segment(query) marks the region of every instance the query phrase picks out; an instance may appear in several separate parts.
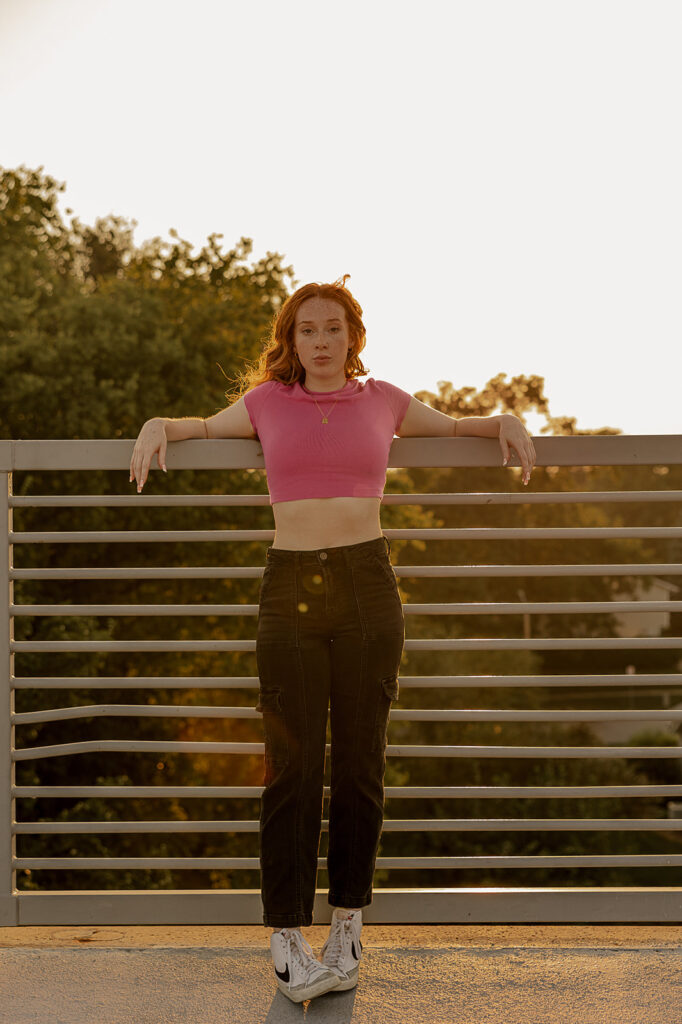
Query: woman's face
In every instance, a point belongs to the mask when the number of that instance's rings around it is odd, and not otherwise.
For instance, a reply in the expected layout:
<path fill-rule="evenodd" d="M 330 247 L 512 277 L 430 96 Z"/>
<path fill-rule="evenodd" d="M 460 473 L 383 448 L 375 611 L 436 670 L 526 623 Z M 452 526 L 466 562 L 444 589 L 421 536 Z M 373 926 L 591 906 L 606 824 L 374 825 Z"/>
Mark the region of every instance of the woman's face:
<path fill-rule="evenodd" d="M 294 331 L 294 348 L 306 373 L 306 385 L 315 391 L 315 384 L 321 384 L 323 389 L 331 390 L 336 387 L 342 387 L 346 381 L 344 367 L 351 344 L 345 310 L 342 304 L 331 299 L 312 296 L 301 303 L 296 313 Z M 322 355 L 327 356 L 326 360 L 319 361 L 315 358 Z"/>

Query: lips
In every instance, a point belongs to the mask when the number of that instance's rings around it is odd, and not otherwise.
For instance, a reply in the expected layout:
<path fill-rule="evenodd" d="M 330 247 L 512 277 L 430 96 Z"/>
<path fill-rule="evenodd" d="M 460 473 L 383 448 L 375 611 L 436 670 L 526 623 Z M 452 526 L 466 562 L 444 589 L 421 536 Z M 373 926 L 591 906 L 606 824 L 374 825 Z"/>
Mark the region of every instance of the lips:
<path fill-rule="evenodd" d="M 319 362 L 325 362 L 330 360 L 330 357 L 314 357 L 314 361 Z"/>

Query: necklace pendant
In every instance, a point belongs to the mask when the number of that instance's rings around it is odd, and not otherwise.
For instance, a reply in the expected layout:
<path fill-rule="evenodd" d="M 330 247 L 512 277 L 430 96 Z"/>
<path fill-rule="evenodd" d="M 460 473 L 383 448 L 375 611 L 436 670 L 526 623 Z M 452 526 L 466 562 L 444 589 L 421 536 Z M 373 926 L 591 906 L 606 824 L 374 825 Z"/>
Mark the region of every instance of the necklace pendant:
<path fill-rule="evenodd" d="M 322 422 L 326 424 L 328 421 L 327 417 L 323 417 L 323 418 Z"/>

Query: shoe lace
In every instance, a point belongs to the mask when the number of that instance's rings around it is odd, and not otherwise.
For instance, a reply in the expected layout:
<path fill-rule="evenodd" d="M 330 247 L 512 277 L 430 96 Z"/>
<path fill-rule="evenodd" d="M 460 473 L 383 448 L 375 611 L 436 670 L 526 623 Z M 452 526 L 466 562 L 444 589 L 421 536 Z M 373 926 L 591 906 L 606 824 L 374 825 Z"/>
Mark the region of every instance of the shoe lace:
<path fill-rule="evenodd" d="M 350 931 L 351 925 L 350 920 L 339 921 L 337 920 L 334 924 L 325 947 L 324 958 L 326 963 L 337 965 L 342 955 L 346 935 Z"/>
<path fill-rule="evenodd" d="M 304 977 L 306 982 L 310 980 L 311 975 L 323 968 L 319 961 L 315 960 L 313 949 L 302 934 L 297 931 L 290 931 L 287 937 L 287 944 L 291 952 L 292 960 L 294 957 L 303 968 L 304 972 Z"/>

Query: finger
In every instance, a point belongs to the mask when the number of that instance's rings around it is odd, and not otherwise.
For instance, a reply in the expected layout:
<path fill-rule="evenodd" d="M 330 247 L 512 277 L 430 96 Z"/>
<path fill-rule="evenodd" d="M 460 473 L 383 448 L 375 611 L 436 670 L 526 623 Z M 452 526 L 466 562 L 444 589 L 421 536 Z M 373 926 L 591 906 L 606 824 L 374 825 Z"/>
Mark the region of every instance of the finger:
<path fill-rule="evenodd" d="M 500 436 L 499 439 L 503 457 L 503 465 L 505 465 L 509 458 L 509 447 L 504 437 Z"/>
<path fill-rule="evenodd" d="M 149 457 L 145 455 L 143 459 L 139 477 L 138 478 L 138 492 L 143 487 L 146 481 L 148 473 L 150 461 Z"/>
<path fill-rule="evenodd" d="M 528 469 L 528 462 L 525 447 L 520 443 L 516 443 L 510 440 L 510 444 L 518 457 L 522 471 L 522 477 L 524 484 L 526 481 L 526 476 Z"/>
<path fill-rule="evenodd" d="M 517 456 L 521 467 L 524 473 L 527 467 L 527 460 L 526 447 L 522 442 L 510 441 L 510 444 Z"/>
<path fill-rule="evenodd" d="M 525 445 L 522 451 L 521 459 L 523 467 L 524 475 L 529 475 L 532 469 L 532 459 L 529 446 Z"/>
<path fill-rule="evenodd" d="M 530 447 L 527 445 L 524 450 L 522 458 L 523 468 L 523 473 L 524 485 L 529 481 L 531 472 L 533 468 L 534 462 L 531 452 Z"/>
<path fill-rule="evenodd" d="M 159 451 L 158 455 L 158 459 L 159 465 L 162 470 L 167 472 L 166 465 L 166 453 L 167 443 L 162 441 Z"/>

